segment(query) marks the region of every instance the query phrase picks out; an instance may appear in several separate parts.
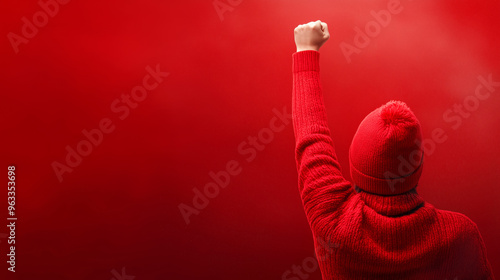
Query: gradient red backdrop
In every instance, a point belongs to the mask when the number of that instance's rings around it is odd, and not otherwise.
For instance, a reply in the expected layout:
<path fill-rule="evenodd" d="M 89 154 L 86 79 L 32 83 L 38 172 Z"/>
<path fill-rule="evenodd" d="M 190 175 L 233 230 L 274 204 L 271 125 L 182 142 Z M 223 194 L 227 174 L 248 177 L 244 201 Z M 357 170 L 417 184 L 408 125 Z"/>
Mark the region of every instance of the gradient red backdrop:
<path fill-rule="evenodd" d="M 443 129 L 447 141 L 436 144 L 432 154 L 427 156 L 418 192 L 438 208 L 464 213 L 479 225 L 494 272 L 500 273 L 499 172 L 500 86 L 483 100 L 473 99 L 480 76 L 500 81 L 499 1 L 400 1 L 401 9 L 384 27 L 371 30 L 374 38 L 347 59 L 340 48 L 343 43 L 355 46 L 356 27 L 362 29 L 374 18 L 371 12 L 385 10 L 390 0 L 370 1 L 228 1 L 108 1 L 40 1 L 4 2 L 0 14 L 2 19 L 0 48 L 1 52 L 1 170 L 7 178 L 7 166 L 16 165 L 16 273 L 7 272 L 7 180 L 1 193 L 0 267 L 2 279 L 134 279 L 281 279 L 284 272 L 314 255 L 312 239 L 297 191 L 293 130 L 289 122 L 282 131 L 264 135 L 277 112 L 291 112 L 291 55 L 295 50 L 292 30 L 299 24 L 319 19 L 328 23 L 332 37 L 321 49 L 322 80 L 330 126 L 344 174 L 349 178 L 347 149 L 360 121 L 372 110 L 391 99 L 404 100 L 414 111 L 423 125 L 424 138 L 430 138 L 434 129 Z M 225 187 L 186 223 L 178 207 L 182 204 L 193 206 L 194 188 L 203 191 L 204 186 L 214 180 L 209 174 L 224 171 L 229 161 L 240 169 Z M 55 162 L 66 165 L 67 148 L 76 149 L 87 138 L 81 131 L 97 129 L 103 120 L 108 130 L 90 152 L 61 175 L 54 171 Z M 148 74 L 147 66 L 170 75 L 147 82 L 161 81 L 156 88 L 144 93 L 137 88 Z M 140 94 L 141 102 L 127 103 L 120 97 L 133 93 Z M 252 136 L 268 139 L 265 145 L 251 146 Z M 466 105 L 465 115 L 454 112 L 455 104 Z M 318 269 L 310 274 L 310 279 L 321 279 Z M 26 21 L 40 25 L 30 31 Z M 44 13 L 43 3 L 54 4 Z"/>

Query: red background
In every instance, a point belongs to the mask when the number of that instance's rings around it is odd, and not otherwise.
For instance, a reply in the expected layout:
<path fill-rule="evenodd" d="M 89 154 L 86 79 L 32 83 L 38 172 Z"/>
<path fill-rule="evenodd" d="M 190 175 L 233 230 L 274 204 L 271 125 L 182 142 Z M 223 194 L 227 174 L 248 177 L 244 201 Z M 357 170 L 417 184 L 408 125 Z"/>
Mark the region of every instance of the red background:
<path fill-rule="evenodd" d="M 294 51 L 293 30 L 296 25 L 319 19 L 328 23 L 332 37 L 321 49 L 322 80 L 330 125 L 344 174 L 349 178 L 347 151 L 358 123 L 372 110 L 391 99 L 403 100 L 412 108 L 422 123 L 424 138 L 429 138 L 433 129 L 442 128 L 448 137 L 426 161 L 418 190 L 426 200 L 439 208 L 463 213 L 476 222 L 483 236 L 494 272 L 500 273 L 499 172 L 500 87 L 454 130 L 442 114 L 473 95 L 480 75 L 500 81 L 499 1 L 401 1 L 402 11 L 348 63 L 339 46 L 342 41 L 353 45 L 354 27 L 363 28 L 372 18 L 369 11 L 386 9 L 388 1 L 243 1 L 219 17 L 211 1 L 71 1 L 61 7 L 27 44 L 21 44 L 17 55 L 7 36 L 10 31 L 22 35 L 22 17 L 32 18 L 41 8 L 36 1 L 4 2 L 0 15 L 2 19 L 0 47 L 1 55 L 1 171 L 7 173 L 7 165 L 16 165 L 17 184 L 16 273 L 7 272 L 5 238 L 0 238 L 0 270 L 12 279 L 110 279 L 123 268 L 137 279 L 281 279 L 284 272 L 313 254 L 312 238 L 299 199 L 295 166 L 293 130 L 290 123 L 248 163 L 238 149 L 238 145 L 268 126 L 275 109 L 291 108 L 291 55 Z M 186 225 L 178 209 L 180 203 L 192 205 L 193 188 L 201 189 L 212 180 L 208 172 L 224 171 L 227 161 L 236 160 L 243 170 L 197 215 L 192 215 L 190 224 Z M 82 130 L 97 128 L 100 120 L 109 117 L 116 127 L 71 173 L 65 173 L 60 183 L 51 165 L 55 160 L 64 164 L 67 145 L 74 147 L 83 139 Z M 110 103 L 141 83 L 148 65 L 157 66 L 171 74 L 121 121 L 110 109 Z M 5 222 L 7 189 L 3 187 L 0 213 Z M 310 279 L 321 279 L 317 270 Z"/>

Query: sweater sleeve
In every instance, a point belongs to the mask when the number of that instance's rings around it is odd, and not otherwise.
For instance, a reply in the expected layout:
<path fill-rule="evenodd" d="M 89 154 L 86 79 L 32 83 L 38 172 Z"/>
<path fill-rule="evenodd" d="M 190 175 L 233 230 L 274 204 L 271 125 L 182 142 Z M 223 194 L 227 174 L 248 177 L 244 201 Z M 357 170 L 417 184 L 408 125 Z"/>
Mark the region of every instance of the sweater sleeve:
<path fill-rule="evenodd" d="M 477 225 L 468 218 L 472 226 L 472 230 L 473 234 L 471 234 L 474 240 L 474 247 L 477 253 L 475 258 L 479 261 L 477 266 L 478 272 L 474 279 L 481 279 L 494 280 L 495 278 L 493 274 L 491 265 L 488 259 L 487 254 L 486 248 L 481 234 Z M 468 264 L 470 265 L 470 261 L 471 255 L 468 255 L 469 260 Z"/>
<path fill-rule="evenodd" d="M 330 228 L 335 225 L 342 207 L 353 192 L 351 185 L 342 175 L 340 166 L 334 148 L 333 140 L 330 135 L 320 81 L 319 62 L 319 51 L 302 51 L 292 54 L 293 90 L 292 111 L 295 140 L 295 158 L 298 172 L 299 190 L 307 218 L 313 231 Z"/>

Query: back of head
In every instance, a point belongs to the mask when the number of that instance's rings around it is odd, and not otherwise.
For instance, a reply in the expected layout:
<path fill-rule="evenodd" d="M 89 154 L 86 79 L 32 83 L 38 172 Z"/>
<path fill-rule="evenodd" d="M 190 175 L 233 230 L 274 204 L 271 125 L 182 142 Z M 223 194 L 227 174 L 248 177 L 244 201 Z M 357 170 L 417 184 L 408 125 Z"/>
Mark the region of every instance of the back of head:
<path fill-rule="evenodd" d="M 350 146 L 349 155 L 351 176 L 356 186 L 366 192 L 383 195 L 395 195 L 404 193 L 413 189 L 417 186 L 422 170 L 423 159 L 422 138 L 420 123 L 414 114 L 404 102 L 398 101 L 391 101 L 369 113 L 359 126 Z"/>

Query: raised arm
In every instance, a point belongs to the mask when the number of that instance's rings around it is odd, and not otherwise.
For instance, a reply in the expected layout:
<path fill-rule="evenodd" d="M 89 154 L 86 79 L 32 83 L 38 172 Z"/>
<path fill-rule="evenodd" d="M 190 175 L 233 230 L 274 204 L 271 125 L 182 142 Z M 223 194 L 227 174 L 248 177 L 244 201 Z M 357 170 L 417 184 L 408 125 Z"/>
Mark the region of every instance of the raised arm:
<path fill-rule="evenodd" d="M 294 31 L 297 52 L 292 55 L 293 89 L 292 110 L 294 131 L 296 143 L 295 156 L 299 178 L 299 189 L 306 214 L 312 229 L 331 228 L 337 219 L 343 204 L 353 192 L 350 182 L 346 181 L 342 175 L 340 166 L 338 162 L 327 121 L 320 80 L 319 63 L 319 49 L 329 38 L 328 26 L 320 21 L 297 26 Z"/>

